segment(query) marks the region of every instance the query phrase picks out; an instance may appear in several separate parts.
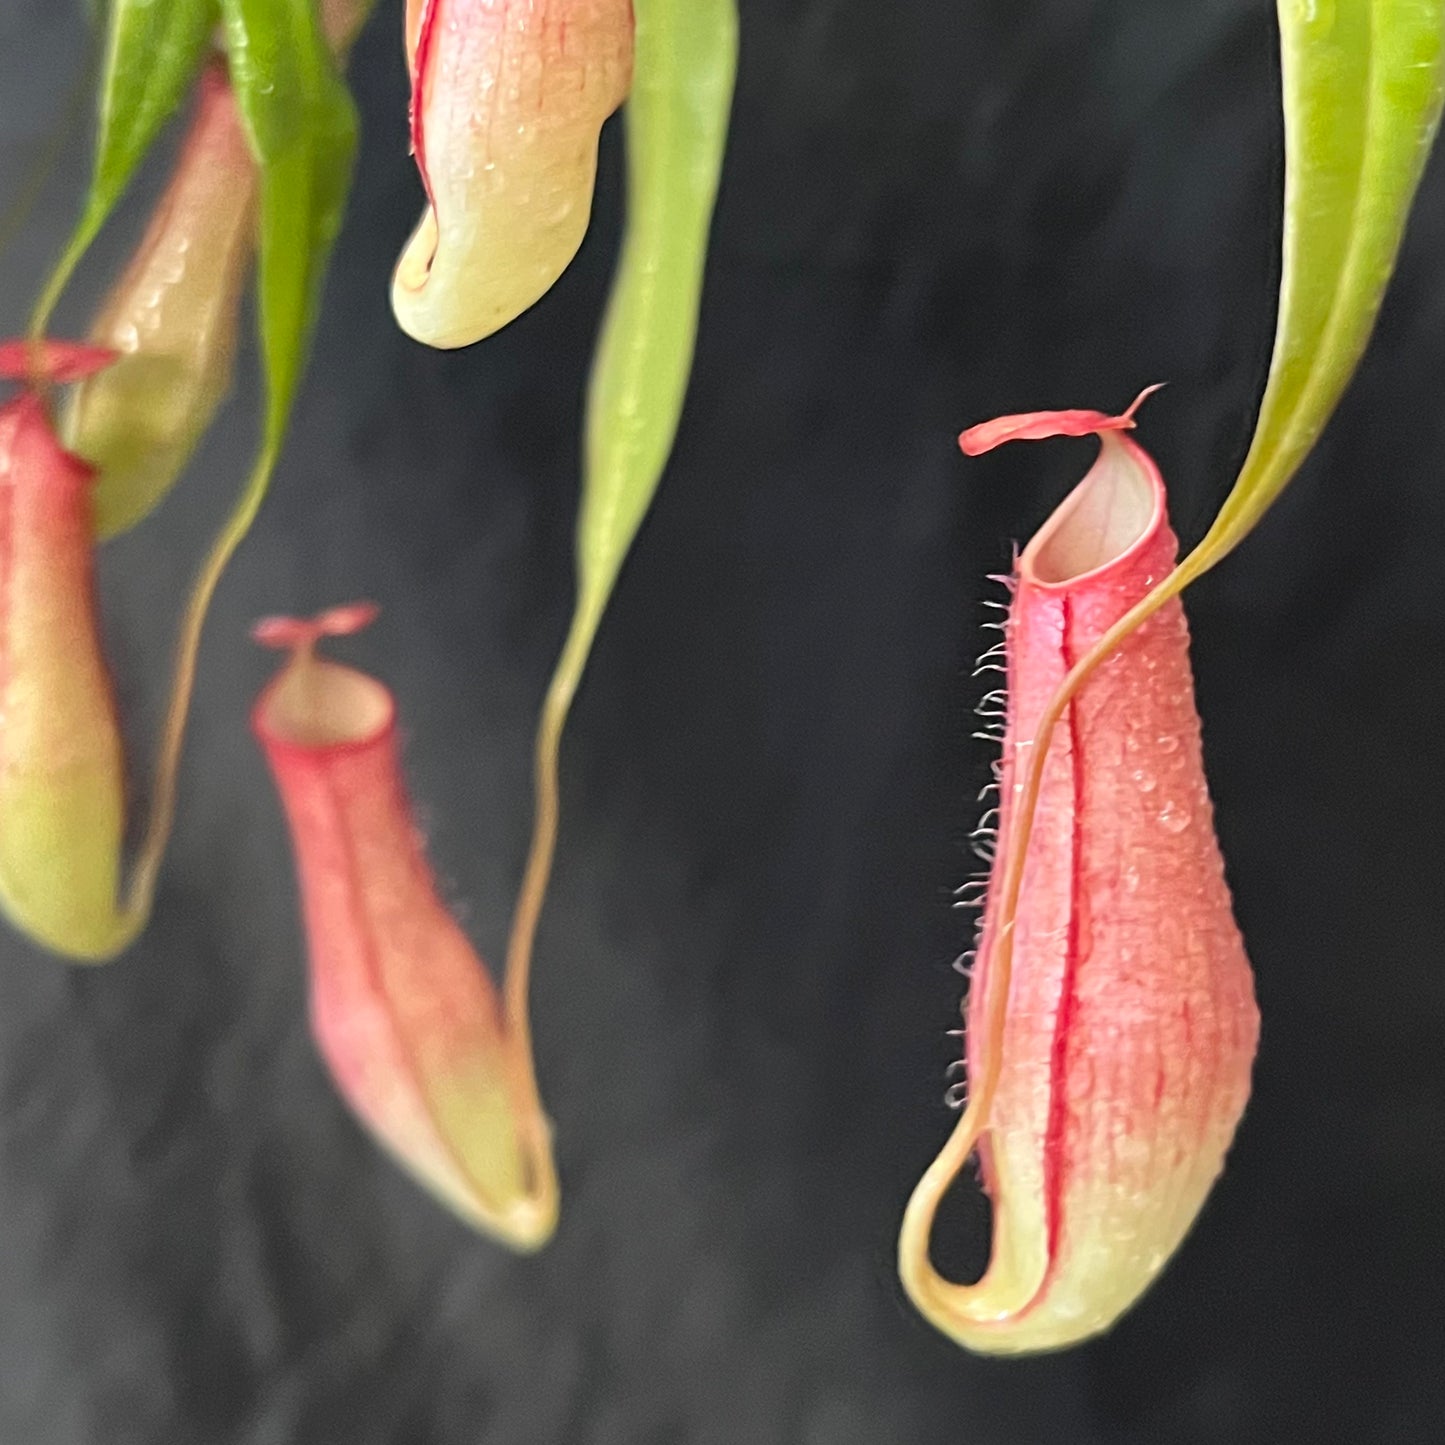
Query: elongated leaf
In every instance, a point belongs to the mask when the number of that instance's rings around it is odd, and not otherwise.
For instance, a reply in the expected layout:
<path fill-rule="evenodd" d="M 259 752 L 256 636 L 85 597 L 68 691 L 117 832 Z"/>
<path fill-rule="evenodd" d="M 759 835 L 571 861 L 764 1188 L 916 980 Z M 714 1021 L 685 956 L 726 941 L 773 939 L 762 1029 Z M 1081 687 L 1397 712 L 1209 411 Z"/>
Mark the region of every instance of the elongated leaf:
<path fill-rule="evenodd" d="M 1278 0 L 1287 150 L 1283 270 L 1274 356 L 1253 443 L 1231 494 L 1207 536 L 1187 563 L 1192 577 L 1211 566 L 1242 540 L 1286 485 L 1321 433 L 1364 352 L 1396 259 L 1413 199 L 1439 124 L 1445 85 L 1445 0 Z"/>
<path fill-rule="evenodd" d="M 635 0 L 635 61 L 632 93 L 624 112 L 628 151 L 628 211 L 621 257 L 593 367 L 586 419 L 583 495 L 577 534 L 578 592 L 572 625 L 547 696 L 538 733 L 535 763 L 537 800 L 533 839 L 508 952 L 507 1003 L 512 1026 L 524 1031 L 532 941 L 550 873 L 557 826 L 557 760 L 562 729 L 606 605 L 625 557 L 656 490 L 674 441 L 692 364 L 708 235 L 726 140 L 737 54 L 736 0 Z"/>
<path fill-rule="evenodd" d="M 222 0 L 234 90 L 261 172 L 259 315 L 268 391 L 267 446 L 278 448 L 300 378 L 331 246 L 340 227 L 350 183 L 356 140 L 356 117 L 352 102 L 321 29 L 312 0 Z"/>
<path fill-rule="evenodd" d="M 709 229 L 726 139 L 736 59 L 735 0 L 637 0 L 634 87 L 625 111 L 629 172 L 627 225 L 620 262 L 593 368 L 586 421 L 584 491 L 578 531 L 579 619 L 595 628 L 672 449 L 690 374 Z"/>
<path fill-rule="evenodd" d="M 217 0 L 110 0 L 98 103 L 97 137 L 91 185 L 79 223 L 38 303 L 32 329 L 38 334 L 45 329 L 51 311 L 78 263 L 123 194 L 138 165 L 189 88 L 200 67 L 217 13 Z"/>

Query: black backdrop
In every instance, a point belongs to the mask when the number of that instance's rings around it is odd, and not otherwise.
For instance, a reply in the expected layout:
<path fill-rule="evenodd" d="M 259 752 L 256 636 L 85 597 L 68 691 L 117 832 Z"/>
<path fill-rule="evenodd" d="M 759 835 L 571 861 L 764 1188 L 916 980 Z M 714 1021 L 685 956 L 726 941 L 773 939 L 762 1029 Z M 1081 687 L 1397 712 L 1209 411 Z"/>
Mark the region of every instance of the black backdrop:
<path fill-rule="evenodd" d="M 542 1086 L 557 1123 L 566 1212 L 553 1247 L 522 1262 L 466 1232 L 385 1164 L 337 1102 L 308 1043 L 291 858 L 245 714 L 271 663 L 244 640 L 250 618 L 371 595 L 386 611 L 346 652 L 396 688 L 410 738 L 407 761 L 440 872 L 488 958 L 499 958 L 529 826 L 528 735 L 568 612 L 580 393 L 620 222 L 620 135 L 608 129 L 595 225 L 577 265 L 534 313 L 470 352 L 428 354 L 389 324 L 388 271 L 421 202 L 406 151 L 398 5 L 385 0 L 352 68 L 367 129 L 358 184 L 290 447 L 261 521 L 221 590 L 208 633 L 178 825 L 153 926 L 121 963 L 77 971 L 0 937 L 0 1445 L 942 1445 L 946 1442 L 1426 1442 L 1444 1438 L 1445 916 L 1440 887 L 1445 610 L 1445 173 L 1432 167 L 1371 355 L 1312 463 L 1248 545 L 1188 599 L 1217 815 L 1265 1016 L 1254 1098 L 1226 1175 L 1166 1278 L 1108 1338 L 1052 1359 L 981 1363 L 936 1337 L 905 1305 L 891 1263 L 904 1198 L 952 1122 L 941 1103 L 967 923 L 950 910 L 987 756 L 969 737 L 986 572 L 999 570 L 1089 459 L 1087 443 L 1016 449 L 970 465 L 953 446 L 959 427 L 1004 409 L 1125 403 L 1143 383 L 1168 378 L 1140 434 L 1162 463 L 1185 541 L 1199 536 L 1244 453 L 1271 337 L 1282 169 L 1272 5 L 1266 0 L 744 0 L 742 69 L 694 384 L 673 465 L 608 616 L 565 747 L 565 834 L 541 940 L 535 1002 Z M 136 740 L 153 729 L 180 586 L 243 468 L 257 419 L 249 350 L 236 401 L 182 492 L 105 558 L 107 630 Z M 11 196 L 57 118 L 80 61 L 80 5 L 9 0 L 0 16 L 0 186 Z M 0 321 L 14 329 L 76 205 L 85 152 L 78 139 L 0 272 Z M 987 1212 L 964 1200 L 947 1221 L 943 1251 L 957 1269 L 981 1262 Z M 78 330 L 105 276 L 91 266 L 61 318 Z M 115 262 L 142 218 L 138 197 L 101 248 Z"/>

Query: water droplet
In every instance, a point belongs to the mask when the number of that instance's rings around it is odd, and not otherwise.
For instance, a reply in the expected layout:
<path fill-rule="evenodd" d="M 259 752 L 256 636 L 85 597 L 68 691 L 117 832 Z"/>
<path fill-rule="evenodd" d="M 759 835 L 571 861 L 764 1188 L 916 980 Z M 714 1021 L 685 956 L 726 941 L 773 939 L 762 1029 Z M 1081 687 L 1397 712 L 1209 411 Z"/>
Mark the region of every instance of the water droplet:
<path fill-rule="evenodd" d="M 1137 769 L 1132 774 L 1133 780 L 1139 791 L 1146 794 L 1154 791 L 1157 786 L 1157 781 L 1153 775 L 1144 769 Z"/>
<path fill-rule="evenodd" d="M 1191 821 L 1190 811 L 1170 801 L 1165 803 L 1158 816 L 1160 824 L 1170 833 L 1178 834 L 1188 827 Z"/>
<path fill-rule="evenodd" d="M 1172 734 L 1162 734 L 1156 738 L 1156 747 L 1161 753 L 1168 754 L 1174 753 L 1179 747 L 1179 740 L 1177 736 Z"/>

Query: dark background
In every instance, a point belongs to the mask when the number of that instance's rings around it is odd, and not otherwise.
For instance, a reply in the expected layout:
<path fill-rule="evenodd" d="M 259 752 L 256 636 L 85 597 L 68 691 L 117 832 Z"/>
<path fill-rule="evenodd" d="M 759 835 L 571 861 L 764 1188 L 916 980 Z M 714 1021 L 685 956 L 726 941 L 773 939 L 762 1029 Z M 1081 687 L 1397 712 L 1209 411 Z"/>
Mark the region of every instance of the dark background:
<path fill-rule="evenodd" d="M 608 128 L 594 229 L 576 266 L 532 314 L 465 354 L 429 354 L 392 327 L 386 285 L 421 196 L 406 150 L 399 5 L 384 3 L 353 61 L 366 145 L 304 396 L 270 502 L 214 606 L 184 772 L 182 808 L 152 927 L 121 963 L 85 972 L 0 938 L 0 1445 L 1015 1445 L 1019 1442 L 1432 1442 L 1445 1438 L 1445 983 L 1440 821 L 1445 797 L 1445 173 L 1431 168 L 1371 354 L 1311 464 L 1245 548 L 1190 594 L 1201 709 L 1220 829 L 1265 1016 L 1254 1098 L 1223 1181 L 1161 1284 L 1105 1339 L 1057 1357 L 1008 1364 L 970 1359 L 913 1315 L 893 1277 L 894 1235 L 905 1196 L 953 1122 L 941 1103 L 969 923 L 951 910 L 988 756 L 969 736 L 986 587 L 1093 454 L 1071 442 L 965 463 L 953 444 L 959 427 L 1006 409 L 1118 405 L 1161 378 L 1140 437 L 1161 461 L 1185 542 L 1200 535 L 1244 455 L 1271 339 L 1283 156 L 1269 0 L 744 0 L 744 54 L 693 388 L 673 464 L 605 624 L 564 750 L 564 838 L 541 936 L 534 1002 L 542 1087 L 557 1124 L 565 1217 L 549 1250 L 521 1261 L 469 1233 L 384 1163 L 337 1101 L 305 1035 L 303 966 L 288 844 L 245 714 L 271 663 L 245 641 L 251 618 L 370 595 L 386 607 L 374 630 L 341 650 L 395 687 L 410 739 L 406 760 L 440 874 L 488 959 L 499 959 L 529 830 L 529 731 L 567 619 L 581 387 L 619 230 L 620 133 Z M 138 759 L 148 755 L 181 588 L 244 468 L 257 424 L 251 351 L 232 407 L 174 500 L 105 556 L 107 630 Z M 11 198 L 57 121 L 82 60 L 80 4 L 8 0 L 0 17 L 0 197 Z M 14 331 L 77 206 L 86 146 L 80 135 L 0 269 L 0 324 Z M 144 215 L 142 186 L 61 313 L 76 332 Z M 943 1253 L 957 1269 L 982 1263 L 987 1211 L 965 1200 L 946 1224 Z"/>

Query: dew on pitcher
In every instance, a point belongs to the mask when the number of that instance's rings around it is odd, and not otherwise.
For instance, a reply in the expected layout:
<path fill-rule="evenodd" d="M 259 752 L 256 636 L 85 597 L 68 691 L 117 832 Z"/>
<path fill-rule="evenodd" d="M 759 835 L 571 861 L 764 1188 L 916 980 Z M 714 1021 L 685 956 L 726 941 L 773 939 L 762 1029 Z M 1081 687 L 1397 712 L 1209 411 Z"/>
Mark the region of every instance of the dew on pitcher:
<path fill-rule="evenodd" d="M 1177 834 L 1185 830 L 1193 818 L 1188 809 L 1170 801 L 1165 803 L 1158 816 L 1160 824 L 1170 833 Z"/>

